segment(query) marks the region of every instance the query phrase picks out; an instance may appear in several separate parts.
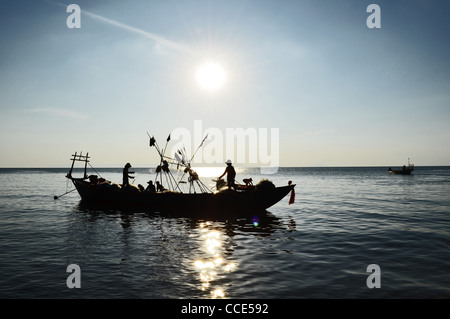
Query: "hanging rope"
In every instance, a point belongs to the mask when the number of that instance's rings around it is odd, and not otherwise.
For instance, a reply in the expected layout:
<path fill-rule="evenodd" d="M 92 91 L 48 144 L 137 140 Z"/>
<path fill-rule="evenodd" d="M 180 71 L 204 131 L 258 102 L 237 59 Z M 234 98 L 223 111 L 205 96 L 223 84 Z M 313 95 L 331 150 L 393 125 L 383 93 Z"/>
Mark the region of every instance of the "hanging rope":
<path fill-rule="evenodd" d="M 88 163 L 89 165 L 100 178 L 103 178 L 95 169 L 90 163 Z"/>

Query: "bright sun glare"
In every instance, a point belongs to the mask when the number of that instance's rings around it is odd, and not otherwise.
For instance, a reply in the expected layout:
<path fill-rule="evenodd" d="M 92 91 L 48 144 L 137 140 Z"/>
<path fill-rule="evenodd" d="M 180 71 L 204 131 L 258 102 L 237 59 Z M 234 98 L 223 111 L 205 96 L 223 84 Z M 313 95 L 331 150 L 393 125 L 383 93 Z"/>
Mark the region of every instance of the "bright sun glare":
<path fill-rule="evenodd" d="M 219 64 L 212 62 L 208 62 L 199 67 L 197 71 L 196 77 L 199 84 L 202 88 L 212 91 L 217 89 L 221 87 L 225 83 L 226 79 L 226 74 L 223 68 Z"/>

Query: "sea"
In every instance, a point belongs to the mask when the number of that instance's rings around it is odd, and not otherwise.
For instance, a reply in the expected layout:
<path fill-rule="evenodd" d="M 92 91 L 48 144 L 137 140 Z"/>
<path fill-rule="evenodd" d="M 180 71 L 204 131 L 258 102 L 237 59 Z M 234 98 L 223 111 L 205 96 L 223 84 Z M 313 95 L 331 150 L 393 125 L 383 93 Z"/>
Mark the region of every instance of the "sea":
<path fill-rule="evenodd" d="M 91 207 L 82 203 L 77 192 L 66 177 L 67 168 L 0 168 L 0 299 L 231 299 L 271 300 L 271 299 L 445 299 L 450 298 L 450 167 L 416 167 L 411 176 L 388 174 L 388 167 L 341 167 L 279 168 L 275 174 L 265 175 L 257 168 L 237 168 L 237 181 L 251 177 L 255 183 L 262 179 L 268 179 L 278 186 L 287 185 L 290 180 L 295 184 L 295 202 L 289 204 L 290 194 L 264 212 L 249 216 L 220 217 L 215 219 L 194 217 L 189 214 L 173 217 L 140 209 L 123 209 Z M 97 168 L 92 173 L 121 184 L 121 168 Z M 147 181 L 155 177 L 154 168 L 136 168 L 134 184 L 146 185 Z M 214 191 L 214 180 L 224 169 L 203 169 L 202 183 Z"/>

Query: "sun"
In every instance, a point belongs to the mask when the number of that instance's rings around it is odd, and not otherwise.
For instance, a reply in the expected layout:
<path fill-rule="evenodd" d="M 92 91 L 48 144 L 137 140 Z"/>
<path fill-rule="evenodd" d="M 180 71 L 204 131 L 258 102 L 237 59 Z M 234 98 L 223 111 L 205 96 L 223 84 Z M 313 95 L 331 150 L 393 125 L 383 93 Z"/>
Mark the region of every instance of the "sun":
<path fill-rule="evenodd" d="M 226 73 L 221 65 L 214 62 L 207 62 L 202 65 L 197 69 L 196 78 L 199 85 L 203 88 L 210 91 L 214 91 L 223 86 L 226 80 Z"/>

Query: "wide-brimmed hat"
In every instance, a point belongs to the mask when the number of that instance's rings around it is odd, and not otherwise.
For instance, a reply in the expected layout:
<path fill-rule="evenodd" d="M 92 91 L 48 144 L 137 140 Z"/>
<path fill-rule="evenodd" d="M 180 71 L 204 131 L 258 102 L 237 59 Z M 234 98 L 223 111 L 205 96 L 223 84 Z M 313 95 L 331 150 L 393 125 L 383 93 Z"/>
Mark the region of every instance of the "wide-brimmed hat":
<path fill-rule="evenodd" d="M 224 163 L 228 164 L 232 164 L 232 161 L 229 159 Z"/>

